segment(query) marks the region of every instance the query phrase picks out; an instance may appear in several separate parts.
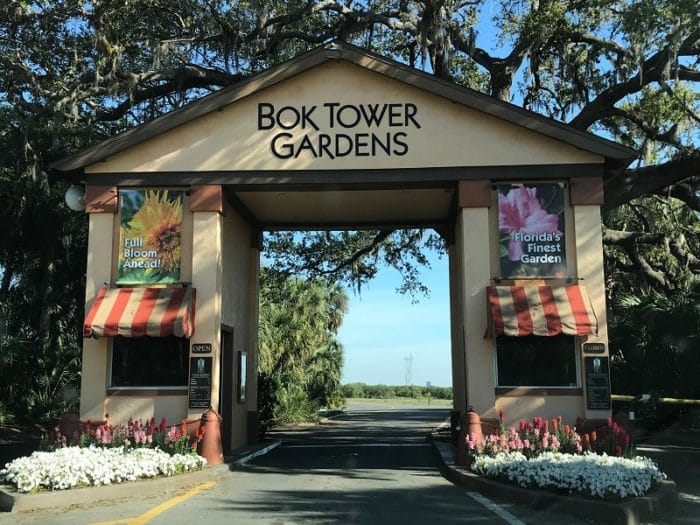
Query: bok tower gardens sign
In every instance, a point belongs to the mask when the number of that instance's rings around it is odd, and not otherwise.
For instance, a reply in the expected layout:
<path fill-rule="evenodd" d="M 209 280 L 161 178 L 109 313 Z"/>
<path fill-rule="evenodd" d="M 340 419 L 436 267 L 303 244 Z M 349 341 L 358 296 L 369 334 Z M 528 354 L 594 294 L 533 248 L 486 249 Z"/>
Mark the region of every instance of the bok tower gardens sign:
<path fill-rule="evenodd" d="M 637 152 L 339 41 L 314 50 L 55 163 L 52 170 L 85 180 L 89 227 L 80 418 L 119 423 L 134 419 L 198 419 L 209 405 L 223 417 L 224 449 L 235 449 L 257 439 L 258 303 L 261 234 L 271 230 L 300 230 L 432 228 L 442 236 L 449 258 L 451 359 L 454 411 L 463 415 L 470 405 L 486 420 L 505 413 L 507 425 L 533 416 L 598 419 L 610 416 L 607 332 L 600 209 L 604 179 L 615 175 L 637 156 Z"/>
<path fill-rule="evenodd" d="M 409 147 L 406 140 L 411 129 L 420 129 L 421 125 L 417 119 L 418 109 L 414 103 L 382 103 L 353 105 L 336 102 L 327 102 L 320 105 L 303 106 L 299 107 L 289 106 L 276 107 L 270 103 L 258 103 L 257 130 L 271 130 L 275 133 L 270 140 L 270 152 L 279 159 L 297 158 L 304 155 L 314 158 L 326 157 L 332 159 L 350 156 L 403 156 L 408 153 Z M 301 139 L 297 139 L 289 132 L 296 129 L 305 133 Z M 372 131 L 356 133 L 358 126 Z M 316 136 L 311 136 L 307 130 L 316 130 Z"/>

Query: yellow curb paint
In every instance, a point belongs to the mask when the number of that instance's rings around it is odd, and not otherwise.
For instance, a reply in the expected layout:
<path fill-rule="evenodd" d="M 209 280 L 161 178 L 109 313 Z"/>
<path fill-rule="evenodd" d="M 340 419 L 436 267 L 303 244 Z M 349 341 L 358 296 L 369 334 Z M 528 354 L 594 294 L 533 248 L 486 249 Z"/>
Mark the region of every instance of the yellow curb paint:
<path fill-rule="evenodd" d="M 172 498 L 164 502 L 143 514 L 137 517 L 94 523 L 91 525 L 144 525 L 157 516 L 172 507 L 190 498 L 200 492 L 213 487 L 217 483 L 214 481 L 210 481 L 201 484 L 178 496 Z"/>

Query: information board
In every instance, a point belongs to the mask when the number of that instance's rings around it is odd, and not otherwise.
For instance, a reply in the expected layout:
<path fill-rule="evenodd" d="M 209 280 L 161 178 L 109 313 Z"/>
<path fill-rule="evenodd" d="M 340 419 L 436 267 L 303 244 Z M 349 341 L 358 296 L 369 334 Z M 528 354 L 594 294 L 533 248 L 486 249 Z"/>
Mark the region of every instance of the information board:
<path fill-rule="evenodd" d="M 587 404 L 587 408 L 591 410 L 611 410 L 610 386 L 609 369 L 609 357 L 599 356 L 601 357 L 585 357 L 585 381 Z"/>
<path fill-rule="evenodd" d="M 189 396 L 189 409 L 209 409 L 211 404 L 211 389 L 212 361 L 212 357 L 202 357 L 199 356 L 190 358 Z"/>

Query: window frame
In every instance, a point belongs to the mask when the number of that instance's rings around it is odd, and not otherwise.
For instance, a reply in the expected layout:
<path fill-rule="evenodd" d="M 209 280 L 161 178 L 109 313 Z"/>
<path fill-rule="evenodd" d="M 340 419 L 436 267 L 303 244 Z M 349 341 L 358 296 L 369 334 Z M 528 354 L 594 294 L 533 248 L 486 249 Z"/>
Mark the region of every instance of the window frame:
<path fill-rule="evenodd" d="M 493 364 L 494 383 L 496 390 L 503 390 L 508 391 L 515 390 L 523 392 L 532 391 L 543 392 L 548 393 L 550 390 L 562 393 L 571 392 L 580 392 L 582 388 L 581 367 L 581 348 L 580 341 L 578 336 L 567 336 L 571 338 L 573 349 L 573 356 L 575 367 L 575 373 L 576 385 L 503 385 L 499 384 L 498 363 L 498 337 L 493 337 Z M 520 337 L 514 336 L 508 336 L 514 339 L 521 339 Z"/>

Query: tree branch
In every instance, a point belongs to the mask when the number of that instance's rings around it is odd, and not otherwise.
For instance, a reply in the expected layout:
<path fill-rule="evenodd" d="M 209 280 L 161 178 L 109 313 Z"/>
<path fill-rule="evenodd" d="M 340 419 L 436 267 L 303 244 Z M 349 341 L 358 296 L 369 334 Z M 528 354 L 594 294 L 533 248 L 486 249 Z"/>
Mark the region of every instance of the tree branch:
<path fill-rule="evenodd" d="M 314 272 L 318 275 L 333 275 L 338 273 L 345 269 L 350 268 L 358 262 L 364 257 L 369 254 L 385 241 L 388 237 L 392 235 L 395 230 L 380 230 L 373 238 L 369 244 L 354 252 L 351 256 L 340 261 L 332 268 L 326 269 L 321 269 L 315 268 Z M 312 271 L 308 267 L 306 271 Z"/>
<path fill-rule="evenodd" d="M 656 194 L 665 197 L 672 197 L 682 201 L 691 209 L 696 212 L 700 213 L 700 177 L 696 176 L 695 178 L 677 183 L 667 188 L 656 192 Z M 694 180 L 695 184 L 692 183 Z"/>
<path fill-rule="evenodd" d="M 690 271 L 696 274 L 700 273 L 700 258 L 697 257 L 689 250 L 685 235 L 681 233 L 680 235 L 670 240 L 669 248 L 674 257 L 675 257 Z"/>
<path fill-rule="evenodd" d="M 682 181 L 700 176 L 700 151 L 692 155 L 687 155 L 662 164 L 626 170 L 619 174 L 605 181 L 605 197 L 604 210 L 609 210 L 639 197 L 660 191 Z"/>
<path fill-rule="evenodd" d="M 619 230 L 613 230 L 603 226 L 603 243 L 609 245 L 628 246 L 628 247 L 638 243 L 647 244 L 653 244 L 657 243 L 663 239 L 665 235 L 643 232 L 634 232 Z"/>
<path fill-rule="evenodd" d="M 239 74 L 235 75 L 216 70 L 190 65 L 163 71 L 144 74 L 142 83 L 151 82 L 167 81 L 167 82 L 150 86 L 143 86 L 130 94 L 127 99 L 115 107 L 105 109 L 95 114 L 94 119 L 98 121 L 114 121 L 120 119 L 133 107 L 143 102 L 160 98 L 173 93 L 181 92 L 196 88 L 210 89 L 214 87 L 224 87 L 242 79 L 243 75 Z M 123 86 L 124 82 L 118 85 Z"/>
<path fill-rule="evenodd" d="M 700 35 L 700 28 L 686 38 L 677 51 L 673 50 L 670 45 L 659 51 L 643 63 L 638 74 L 626 81 L 619 83 L 608 89 L 603 91 L 592 101 L 586 105 L 570 123 L 574 127 L 584 130 L 588 128 L 594 123 L 607 116 L 616 103 L 625 97 L 642 89 L 645 85 L 662 80 L 671 63 L 676 57 L 696 54 Z"/>

